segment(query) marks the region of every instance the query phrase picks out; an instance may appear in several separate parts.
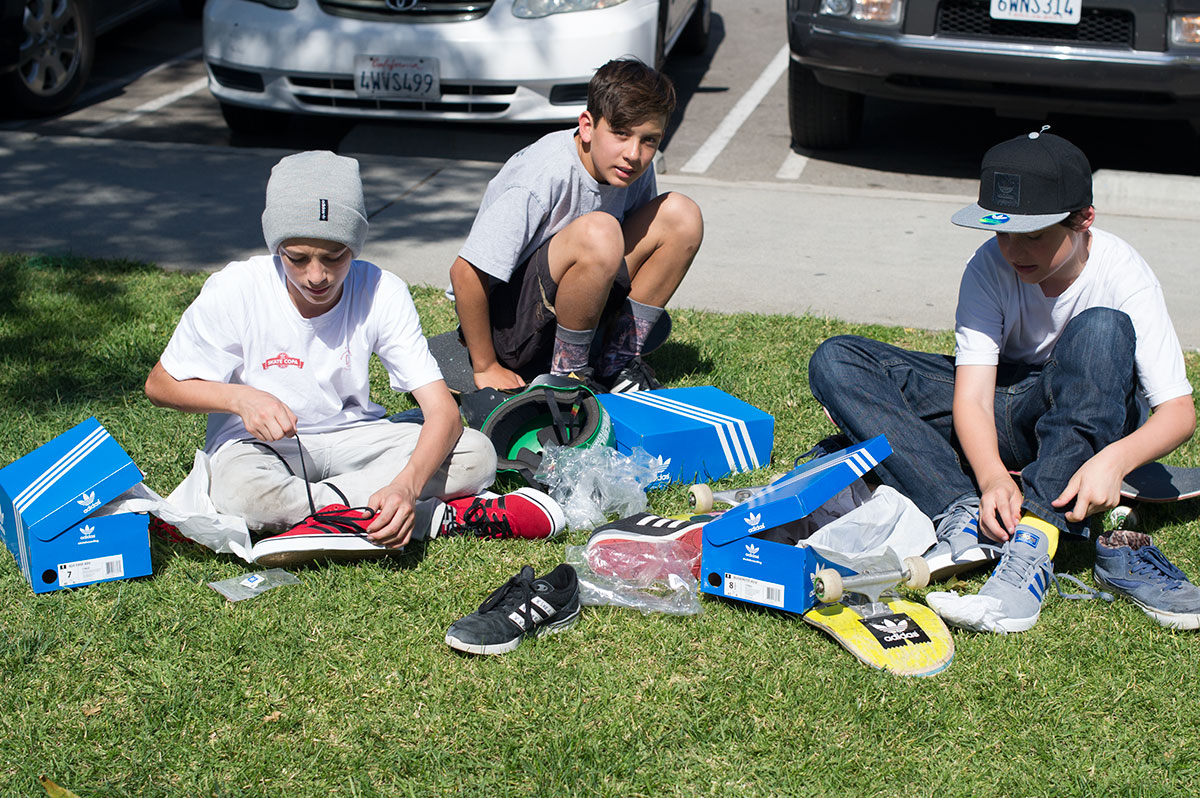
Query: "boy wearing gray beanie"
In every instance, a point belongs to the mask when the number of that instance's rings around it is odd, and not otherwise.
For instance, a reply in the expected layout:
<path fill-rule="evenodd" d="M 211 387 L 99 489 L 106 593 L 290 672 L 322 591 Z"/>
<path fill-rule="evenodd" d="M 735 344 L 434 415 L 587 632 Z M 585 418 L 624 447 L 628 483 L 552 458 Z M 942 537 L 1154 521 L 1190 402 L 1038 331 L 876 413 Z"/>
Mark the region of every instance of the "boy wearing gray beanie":
<path fill-rule="evenodd" d="M 248 558 L 265 565 L 291 565 L 323 557 L 354 558 L 382 555 L 411 541 L 464 532 L 543 538 L 562 529 L 562 512 L 547 495 L 532 491 L 498 500 L 475 497 L 495 479 L 496 453 L 489 440 L 477 431 L 463 428 L 458 409 L 427 346 L 411 296 L 401 278 L 359 258 L 369 228 L 357 160 L 316 150 L 285 157 L 271 171 L 261 225 L 269 253 L 232 263 L 211 276 L 184 315 L 146 383 L 146 394 L 155 405 L 208 414 L 205 448 L 197 464 L 211 473 L 209 496 L 217 513 L 242 517 L 251 531 L 271 533 L 254 544 Z M 424 420 L 393 421 L 370 397 L 369 364 L 372 353 L 382 361 L 394 391 L 411 393 Z"/>

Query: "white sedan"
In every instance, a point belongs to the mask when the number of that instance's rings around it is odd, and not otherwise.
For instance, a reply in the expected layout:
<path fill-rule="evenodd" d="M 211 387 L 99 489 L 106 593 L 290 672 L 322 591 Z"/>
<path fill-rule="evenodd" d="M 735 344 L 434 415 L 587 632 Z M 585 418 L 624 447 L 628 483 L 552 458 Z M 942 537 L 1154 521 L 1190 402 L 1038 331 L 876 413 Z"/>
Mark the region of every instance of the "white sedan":
<path fill-rule="evenodd" d="M 206 0 L 204 16 L 204 53 L 211 88 L 232 130 L 259 130 L 277 112 L 368 118 L 423 119 L 493 122 L 560 122 L 574 120 L 585 106 L 587 82 L 595 69 L 613 57 L 632 56 L 659 66 L 673 47 L 694 54 L 707 50 L 712 0 Z"/>

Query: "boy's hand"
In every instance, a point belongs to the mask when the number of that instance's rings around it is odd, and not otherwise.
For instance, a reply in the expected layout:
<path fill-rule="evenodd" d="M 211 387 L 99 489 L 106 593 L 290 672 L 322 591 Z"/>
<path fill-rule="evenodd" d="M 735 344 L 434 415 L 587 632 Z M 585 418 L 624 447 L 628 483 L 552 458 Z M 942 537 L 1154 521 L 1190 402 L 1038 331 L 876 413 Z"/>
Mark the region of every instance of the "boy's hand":
<path fill-rule="evenodd" d="M 993 540 L 1004 542 L 1014 533 L 1021 514 L 1022 494 L 1011 475 L 1005 473 L 981 485 L 980 515 L 979 520 L 981 531 Z"/>
<path fill-rule="evenodd" d="M 477 387 L 481 389 L 490 387 L 499 390 L 514 390 L 524 387 L 526 383 L 520 376 L 497 362 L 483 370 L 474 372 L 474 381 Z"/>
<path fill-rule="evenodd" d="M 373 494 L 368 500 L 368 505 L 376 511 L 376 516 L 367 530 L 369 539 L 376 544 L 396 548 L 402 547 L 407 544 L 414 527 L 414 506 L 418 497 L 412 490 L 394 484 L 390 484 Z"/>
<path fill-rule="evenodd" d="M 298 419 L 288 406 L 273 395 L 244 385 L 245 389 L 238 397 L 234 410 L 241 419 L 248 432 L 260 441 L 271 442 L 294 436 Z"/>
<path fill-rule="evenodd" d="M 1111 509 L 1119 505 L 1121 501 L 1120 490 L 1124 474 L 1116 459 L 1102 450 L 1084 463 L 1071 478 L 1063 492 L 1051 504 L 1060 510 L 1074 502 L 1074 507 L 1064 515 L 1071 522 L 1083 522 L 1089 515 Z"/>

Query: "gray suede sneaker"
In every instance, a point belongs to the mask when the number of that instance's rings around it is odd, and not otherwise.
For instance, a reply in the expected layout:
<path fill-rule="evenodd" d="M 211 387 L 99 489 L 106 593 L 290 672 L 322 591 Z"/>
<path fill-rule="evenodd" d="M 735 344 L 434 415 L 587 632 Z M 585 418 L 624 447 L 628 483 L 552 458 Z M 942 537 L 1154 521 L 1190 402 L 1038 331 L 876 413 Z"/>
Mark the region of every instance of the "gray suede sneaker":
<path fill-rule="evenodd" d="M 1047 537 L 1044 533 L 1021 523 L 1001 551 L 999 564 L 977 595 L 997 600 L 1000 613 L 984 631 L 1015 632 L 1025 631 L 1033 627 L 1038 619 L 1045 594 L 1054 578 Z"/>
<path fill-rule="evenodd" d="M 923 555 L 929 566 L 932 581 L 942 581 L 954 575 L 978 568 L 998 559 L 1000 550 L 999 545 L 980 541 L 978 516 L 979 510 L 979 497 L 972 497 L 956 503 L 934 519 L 937 543 Z"/>
<path fill-rule="evenodd" d="M 1097 583 L 1129 599 L 1141 608 L 1144 613 L 1167 628 L 1192 630 L 1200 628 L 1200 588 L 1190 582 L 1184 573 L 1168 561 L 1165 555 L 1153 545 L 1150 535 L 1129 530 L 1120 530 L 1097 539 L 1094 576 Z"/>

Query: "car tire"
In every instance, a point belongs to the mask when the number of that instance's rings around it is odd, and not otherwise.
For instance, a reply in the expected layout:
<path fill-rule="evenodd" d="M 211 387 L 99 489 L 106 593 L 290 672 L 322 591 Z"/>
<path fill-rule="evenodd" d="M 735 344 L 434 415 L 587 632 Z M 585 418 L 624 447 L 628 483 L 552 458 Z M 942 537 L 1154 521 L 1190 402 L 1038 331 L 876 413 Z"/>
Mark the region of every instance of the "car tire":
<path fill-rule="evenodd" d="M 20 43 L 17 68 L 0 76 L 3 91 L 17 112 L 27 116 L 48 116 L 67 108 L 79 94 L 89 78 L 94 54 L 94 36 L 89 4 L 84 0 L 25 0 L 23 12 L 26 38 Z M 39 29 L 41 36 L 35 39 L 30 29 Z"/>
<path fill-rule="evenodd" d="M 856 141 L 861 131 L 863 110 L 863 95 L 826 86 L 819 82 L 812 70 L 801 65 L 793 59 L 789 65 L 789 116 L 793 147 L 809 149 L 841 149 L 849 146 Z"/>
<path fill-rule="evenodd" d="M 219 102 L 220 110 L 228 128 L 235 134 L 263 135 L 278 129 L 288 123 L 288 115 L 280 112 L 229 104 L 224 102 Z"/>
<path fill-rule="evenodd" d="M 712 0 L 699 0 L 696 7 L 684 28 L 676 44 L 676 50 L 685 55 L 702 55 L 707 52 L 710 40 Z"/>
<path fill-rule="evenodd" d="M 666 60 L 666 34 L 669 0 L 659 0 L 657 25 L 656 30 L 654 63 L 653 65 L 656 70 L 662 70 Z"/>
<path fill-rule="evenodd" d="M 180 0 L 180 6 L 183 16 L 188 19 L 201 19 L 203 15 L 205 0 Z"/>

